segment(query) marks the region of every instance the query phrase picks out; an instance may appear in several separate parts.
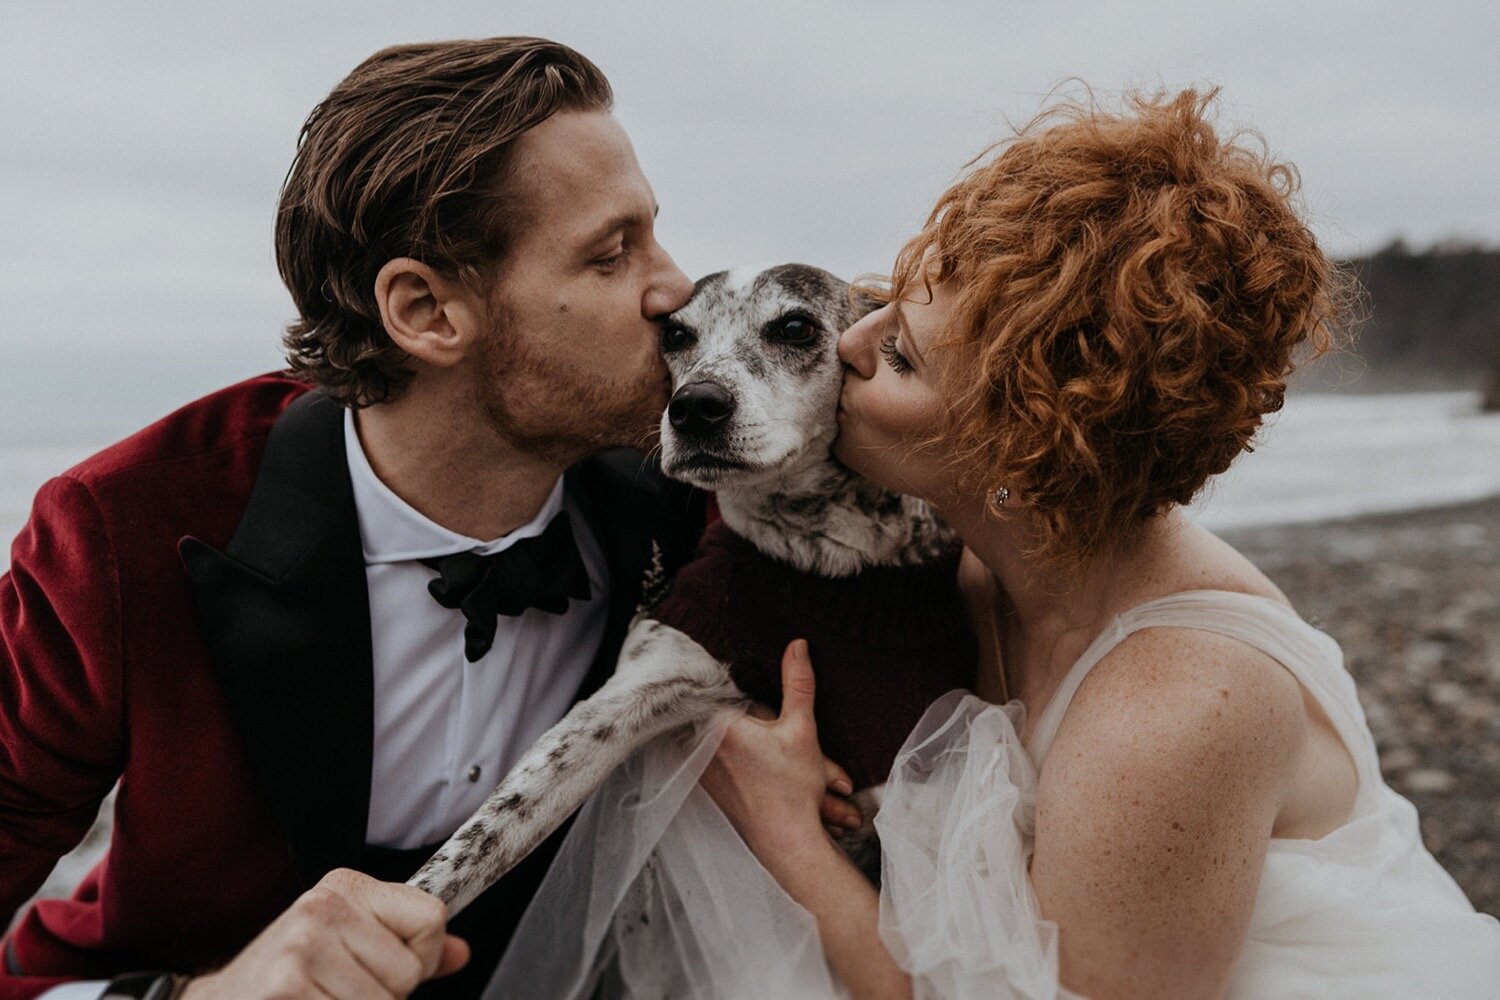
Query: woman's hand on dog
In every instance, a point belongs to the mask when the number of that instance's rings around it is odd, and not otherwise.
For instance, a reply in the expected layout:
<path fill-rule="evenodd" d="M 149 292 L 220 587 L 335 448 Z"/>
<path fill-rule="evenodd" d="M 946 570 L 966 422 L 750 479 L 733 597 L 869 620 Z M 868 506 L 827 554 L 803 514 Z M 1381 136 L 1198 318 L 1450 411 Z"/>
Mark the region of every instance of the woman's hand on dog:
<path fill-rule="evenodd" d="M 768 710 L 740 717 L 730 727 L 700 782 L 757 855 L 764 857 L 807 842 L 808 838 L 825 838 L 823 827 L 855 829 L 863 822 L 858 809 L 845 798 L 854 790 L 848 774 L 820 751 L 813 714 L 814 676 L 805 639 L 789 643 L 782 660 L 783 699 L 780 715 L 771 718 Z"/>

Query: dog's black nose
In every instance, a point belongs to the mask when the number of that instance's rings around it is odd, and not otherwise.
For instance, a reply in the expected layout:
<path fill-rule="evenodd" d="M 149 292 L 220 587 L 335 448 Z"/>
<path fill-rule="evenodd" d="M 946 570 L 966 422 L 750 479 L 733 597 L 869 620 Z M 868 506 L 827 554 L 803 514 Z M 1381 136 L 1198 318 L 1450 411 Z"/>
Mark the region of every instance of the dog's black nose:
<path fill-rule="evenodd" d="M 686 434 L 699 434 L 714 428 L 728 419 L 736 408 L 733 396 L 719 385 L 707 382 L 695 382 L 683 386 L 675 392 L 668 406 L 669 421 L 674 428 Z"/>

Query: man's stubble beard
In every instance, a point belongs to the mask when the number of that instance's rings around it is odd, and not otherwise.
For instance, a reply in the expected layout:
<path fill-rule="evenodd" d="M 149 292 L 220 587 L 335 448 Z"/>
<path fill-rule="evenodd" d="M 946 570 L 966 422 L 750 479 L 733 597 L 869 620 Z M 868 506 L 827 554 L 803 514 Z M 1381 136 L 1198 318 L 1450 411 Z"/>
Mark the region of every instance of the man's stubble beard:
<path fill-rule="evenodd" d="M 477 391 L 480 408 L 503 439 L 525 454 L 566 467 L 598 452 L 618 447 L 648 448 L 655 445 L 661 414 L 667 402 L 668 385 L 664 364 L 660 380 L 643 377 L 632 384 L 616 383 L 604 384 L 584 377 L 505 327 L 504 312 L 499 313 L 482 341 Z"/>

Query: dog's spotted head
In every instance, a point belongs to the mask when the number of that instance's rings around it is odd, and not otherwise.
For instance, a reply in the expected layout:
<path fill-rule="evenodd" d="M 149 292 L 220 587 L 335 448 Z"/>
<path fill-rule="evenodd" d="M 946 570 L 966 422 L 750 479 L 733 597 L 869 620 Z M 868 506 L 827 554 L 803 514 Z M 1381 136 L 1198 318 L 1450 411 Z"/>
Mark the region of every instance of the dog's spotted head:
<path fill-rule="evenodd" d="M 839 334 L 859 316 L 849 301 L 848 284 L 826 271 L 803 264 L 783 264 L 766 268 L 745 268 L 712 274 L 698 281 L 692 299 L 670 317 L 663 329 L 662 348 L 674 390 L 661 427 L 663 469 L 669 475 L 709 490 L 757 480 L 795 466 L 811 454 L 822 459 L 837 432 L 836 412 L 843 369 L 835 351 Z"/>

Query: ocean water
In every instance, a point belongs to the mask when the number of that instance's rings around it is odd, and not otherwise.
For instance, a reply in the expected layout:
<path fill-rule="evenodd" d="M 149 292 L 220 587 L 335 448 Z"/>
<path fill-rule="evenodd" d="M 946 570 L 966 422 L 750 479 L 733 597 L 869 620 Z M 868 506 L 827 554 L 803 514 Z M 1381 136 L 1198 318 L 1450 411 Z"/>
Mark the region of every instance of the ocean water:
<path fill-rule="evenodd" d="M 1258 436 L 1256 447 L 1210 485 L 1190 510 L 1196 519 L 1214 529 L 1281 523 L 1305 522 L 1442 505 L 1500 494 L 1500 414 L 1480 414 L 1478 393 L 1444 392 L 1384 395 L 1294 395 Z M 0 539 L 0 568 L 9 564 L 9 541 L 23 526 L 36 490 L 46 479 L 72 466 L 109 441 L 94 440 L 41 446 L 0 446 Z"/>
<path fill-rule="evenodd" d="M 1309 522 L 1446 505 L 1500 494 L 1500 413 L 1480 413 L 1478 392 L 1438 392 L 1384 395 L 1294 395 L 1259 434 L 1254 451 L 1241 456 L 1229 470 L 1210 484 L 1190 508 L 1199 521 L 1214 529 L 1270 524 Z"/>

